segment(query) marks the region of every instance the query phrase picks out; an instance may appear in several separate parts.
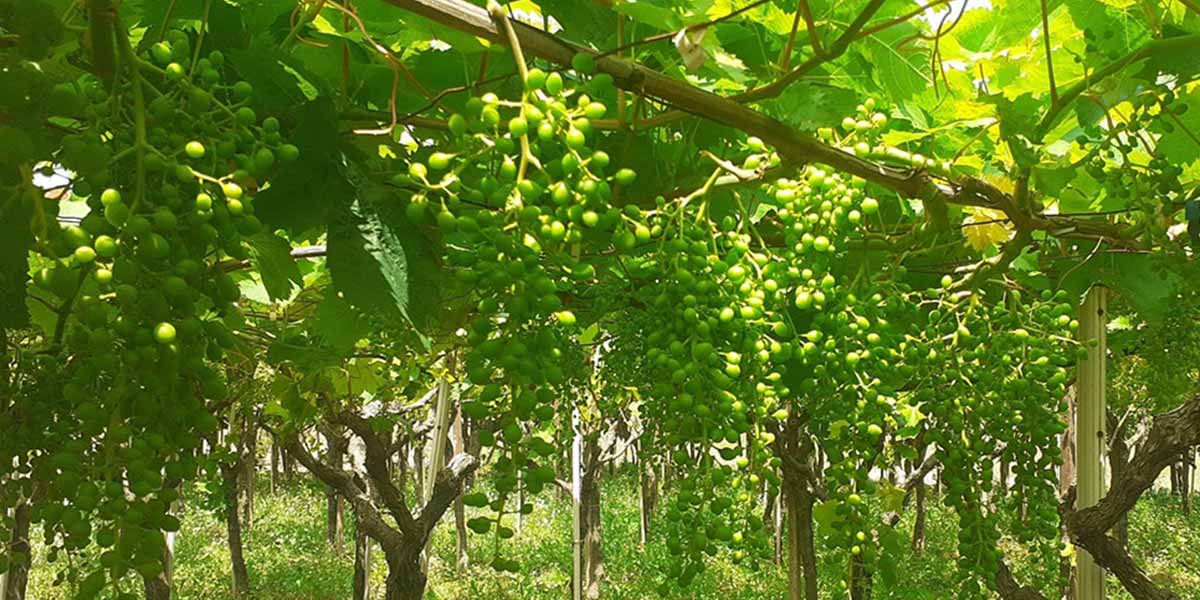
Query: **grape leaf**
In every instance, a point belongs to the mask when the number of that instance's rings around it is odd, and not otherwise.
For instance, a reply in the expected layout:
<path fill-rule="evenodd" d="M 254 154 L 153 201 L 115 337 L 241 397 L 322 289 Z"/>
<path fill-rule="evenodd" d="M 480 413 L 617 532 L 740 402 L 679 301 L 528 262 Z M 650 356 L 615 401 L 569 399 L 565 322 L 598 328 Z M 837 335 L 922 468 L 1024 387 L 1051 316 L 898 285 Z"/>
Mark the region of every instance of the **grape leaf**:
<path fill-rule="evenodd" d="M 312 330 L 340 352 L 347 352 L 363 337 L 370 333 L 369 325 L 348 301 L 340 296 L 331 288 L 327 288 L 325 297 L 316 309 Z"/>
<path fill-rule="evenodd" d="M 324 226 L 330 207 L 329 199 L 348 198 L 354 193 L 343 173 L 342 158 L 338 150 L 337 115 L 331 100 L 324 98 L 304 104 L 295 114 L 298 121 L 289 138 L 300 150 L 300 158 L 295 162 L 286 166 L 272 179 L 271 184 L 256 197 L 256 215 L 269 228 L 284 228 L 298 238 L 302 233 Z"/>
<path fill-rule="evenodd" d="M 1061 287 L 1080 297 L 1094 284 L 1104 284 L 1126 299 L 1148 322 L 1159 322 L 1168 312 L 1177 287 L 1182 282 L 1177 274 L 1163 271 L 1156 262 L 1157 256 L 1142 254 L 1114 254 L 1104 253 L 1096 256 L 1078 266 L 1060 265 L 1063 269 L 1071 268 Z"/>
<path fill-rule="evenodd" d="M 333 287 L 351 304 L 369 314 L 379 314 L 386 318 L 397 319 L 408 316 L 409 297 L 407 260 L 398 232 L 381 218 L 376 206 L 360 197 L 356 197 L 350 204 L 336 214 L 329 227 L 328 240 L 328 263 L 333 280 Z"/>
<path fill-rule="evenodd" d="M 263 232 L 255 236 L 252 243 L 253 253 L 253 263 L 261 274 L 262 282 L 269 296 L 274 300 L 282 300 L 290 297 L 294 286 L 303 286 L 303 281 L 295 261 L 291 256 L 291 246 L 285 239 L 273 233 Z"/>

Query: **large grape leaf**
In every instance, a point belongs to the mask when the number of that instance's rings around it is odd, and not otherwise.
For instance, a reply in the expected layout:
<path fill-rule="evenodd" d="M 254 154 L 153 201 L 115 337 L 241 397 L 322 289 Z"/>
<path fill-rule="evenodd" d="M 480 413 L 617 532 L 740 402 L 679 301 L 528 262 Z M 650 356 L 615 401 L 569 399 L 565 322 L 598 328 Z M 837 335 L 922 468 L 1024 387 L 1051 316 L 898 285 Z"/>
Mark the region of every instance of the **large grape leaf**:
<path fill-rule="evenodd" d="M 255 236 L 252 243 L 253 251 L 252 255 L 254 264 L 261 276 L 262 282 L 271 299 L 280 300 L 290 298 L 294 286 L 303 286 L 303 280 L 295 261 L 291 256 L 291 246 L 285 239 L 271 232 L 262 232 Z"/>
<path fill-rule="evenodd" d="M 879 84 L 894 101 L 906 100 L 921 93 L 930 85 L 928 62 L 924 51 L 913 44 L 901 46 L 900 42 L 906 37 L 913 35 L 918 31 L 911 23 L 903 26 L 894 27 L 869 37 L 864 41 L 874 72 Z"/>
<path fill-rule="evenodd" d="M 325 297 L 317 307 L 311 330 L 340 352 L 348 352 L 361 338 L 371 333 L 369 324 L 352 305 L 331 288 L 327 288 Z"/>
<path fill-rule="evenodd" d="M 217 1 L 212 4 L 206 41 L 212 48 L 221 49 L 243 48 L 249 44 L 250 36 L 244 23 L 241 8 L 224 1 Z"/>
<path fill-rule="evenodd" d="M 962 47 L 974 52 L 996 51 L 1020 43 L 1032 43 L 1032 31 L 1041 25 L 1041 0 L 1008 0 L 996 5 L 985 13 L 977 12 L 984 9 L 973 10 L 974 14 L 956 30 L 956 38 Z M 1047 10 L 1053 12 L 1063 0 L 1047 0 Z"/>
<path fill-rule="evenodd" d="M 1190 162 L 1200 155 L 1200 143 L 1196 136 L 1200 134 L 1200 87 L 1178 99 L 1178 110 L 1184 110 L 1183 114 L 1154 122 L 1152 127 L 1155 131 L 1163 133 L 1157 144 L 1157 150 L 1168 159 L 1182 163 Z"/>
<path fill-rule="evenodd" d="M 333 102 L 326 97 L 305 104 L 294 113 L 298 121 L 289 134 L 289 141 L 300 149 L 299 159 L 281 170 L 271 181 L 271 185 L 256 197 L 256 216 L 270 228 L 284 228 L 299 239 L 307 231 L 324 227 L 330 207 L 339 200 L 351 197 L 354 191 L 343 174 L 342 158 L 338 148 L 337 114 Z"/>
<path fill-rule="evenodd" d="M 606 8 L 595 2 L 581 2 L 577 0 L 541 0 L 539 3 L 545 13 L 556 20 L 563 28 L 565 34 L 575 40 L 601 43 L 609 39 L 615 32 L 616 20 L 611 9 Z"/>
<path fill-rule="evenodd" d="M 260 112 L 283 113 L 313 99 L 323 91 L 328 91 L 326 83 L 312 74 L 304 64 L 285 54 L 270 40 L 258 37 L 248 48 L 233 50 L 227 53 L 230 63 L 241 78 L 251 83 L 254 89 L 253 104 Z"/>
<path fill-rule="evenodd" d="M 335 289 L 351 304 L 369 314 L 376 314 L 388 319 L 408 318 L 409 297 L 408 265 L 399 232 L 381 218 L 378 209 L 374 204 L 360 196 L 355 198 L 335 215 L 329 226 L 328 239 L 328 263 Z"/>
<path fill-rule="evenodd" d="M 1145 254 L 1101 253 L 1081 264 L 1058 266 L 1071 269 L 1062 283 L 1063 289 L 1080 297 L 1093 285 L 1100 284 L 1107 286 L 1126 300 L 1149 322 L 1158 322 L 1166 315 L 1177 287 L 1182 283 L 1178 275 L 1163 268 L 1160 257 Z"/>

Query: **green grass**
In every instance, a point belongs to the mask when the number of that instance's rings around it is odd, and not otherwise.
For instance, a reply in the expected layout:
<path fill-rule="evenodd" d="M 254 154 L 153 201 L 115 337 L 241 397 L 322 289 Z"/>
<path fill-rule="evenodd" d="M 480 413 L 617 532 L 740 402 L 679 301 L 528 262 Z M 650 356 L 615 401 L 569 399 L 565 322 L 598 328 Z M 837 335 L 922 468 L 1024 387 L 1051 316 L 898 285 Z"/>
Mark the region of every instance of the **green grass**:
<path fill-rule="evenodd" d="M 343 555 L 333 552 L 325 542 L 325 502 L 321 489 L 308 481 L 298 482 L 272 496 L 263 489 L 257 495 L 255 526 L 245 533 L 246 558 L 257 600 L 330 600 L 347 598 L 351 594 L 353 527 L 348 523 Z M 521 560 L 522 568 L 518 574 L 498 573 L 486 566 L 496 550 L 492 537 L 470 537 L 472 565 L 467 573 L 454 572 L 455 535 L 450 514 L 434 534 L 428 597 L 446 600 L 559 600 L 569 596 L 571 504 L 553 491 L 537 499 L 535 512 L 524 520 L 522 532 L 500 549 L 508 555 Z M 645 548 L 638 544 L 637 496 L 633 478 L 622 476 L 605 482 L 603 510 L 605 564 L 604 599 L 637 600 L 659 597 L 656 589 L 669 561 L 666 550 L 657 534 Z M 1200 598 L 1200 515 L 1182 516 L 1176 499 L 1156 492 L 1143 498 L 1131 515 L 1130 528 L 1132 551 L 1153 578 L 1167 584 L 1186 598 Z M 177 543 L 176 582 L 180 600 L 221 600 L 229 597 L 230 566 L 224 526 L 219 514 L 191 504 Z M 899 584 L 887 590 L 877 589 L 876 599 L 935 600 L 947 598 L 954 582 L 955 523 L 951 514 L 931 501 L 927 530 L 927 550 L 921 555 L 907 554 L 900 562 Z M 786 573 L 782 566 L 761 562 L 756 569 L 733 565 L 720 553 L 689 588 L 673 596 L 693 600 L 739 600 L 784 598 L 786 594 Z M 823 598 L 843 598 L 837 591 L 845 563 L 843 553 L 820 549 Z M 29 599 L 50 600 L 69 597 L 62 588 L 51 586 L 55 568 L 40 562 L 35 564 Z M 385 569 L 380 552 L 375 551 L 372 578 L 377 598 L 381 597 Z M 1018 575 L 1028 582 L 1037 565 L 1022 564 L 1015 549 L 1007 548 Z M 1110 577 L 1110 598 L 1122 600 L 1130 598 Z M 911 509 L 899 526 L 907 538 L 911 532 Z M 1043 570 L 1052 571 L 1056 565 L 1043 565 Z"/>

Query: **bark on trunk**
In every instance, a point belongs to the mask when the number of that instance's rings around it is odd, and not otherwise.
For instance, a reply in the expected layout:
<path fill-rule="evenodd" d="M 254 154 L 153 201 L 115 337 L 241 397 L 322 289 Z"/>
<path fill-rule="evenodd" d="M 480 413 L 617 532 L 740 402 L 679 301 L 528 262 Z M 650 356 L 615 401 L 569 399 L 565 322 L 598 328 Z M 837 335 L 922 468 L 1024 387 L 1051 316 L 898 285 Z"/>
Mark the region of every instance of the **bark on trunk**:
<path fill-rule="evenodd" d="M 143 584 L 145 600 L 170 600 L 172 588 L 173 554 L 172 549 L 167 543 L 165 536 L 159 531 L 159 542 L 164 568 L 159 574 L 153 577 L 143 577 Z"/>
<path fill-rule="evenodd" d="M 332 487 L 326 487 L 326 496 L 327 524 L 326 530 L 328 543 L 335 553 L 340 554 L 344 551 L 344 513 L 342 499 Z M 336 428 L 330 427 L 323 430 L 326 441 L 326 463 L 336 469 L 341 470 L 344 462 L 344 452 L 345 448 L 341 434 Z"/>
<path fill-rule="evenodd" d="M 227 534 L 227 541 L 230 553 L 232 572 L 232 598 L 244 598 L 250 591 L 249 577 L 243 551 L 242 528 L 238 504 L 238 487 L 237 483 L 239 471 L 236 467 L 221 467 L 225 486 L 224 495 L 225 515 Z"/>
<path fill-rule="evenodd" d="M 467 532 L 464 506 L 460 495 L 455 499 L 453 507 L 456 533 L 456 569 L 459 574 L 466 572 L 469 568 L 468 537 Z M 471 451 L 467 442 L 468 437 L 467 424 L 460 408 L 456 413 L 454 422 L 451 430 L 454 453 L 468 453 L 474 455 Z M 467 485 L 471 484 L 468 480 Z"/>
<path fill-rule="evenodd" d="M 426 575 L 420 567 L 419 552 L 413 553 L 406 552 L 392 553 L 385 558 L 388 565 L 388 574 L 385 580 L 385 600 L 423 600 L 427 581 Z"/>
<path fill-rule="evenodd" d="M 1190 516 L 1191 508 L 1191 475 L 1190 477 L 1191 466 L 1189 460 L 1190 451 L 1183 454 L 1183 458 L 1180 463 L 1180 490 L 1182 511 L 1185 516 Z"/>
<path fill-rule="evenodd" d="M 784 522 L 784 514 L 785 510 L 783 502 L 783 494 L 781 490 L 774 498 L 775 511 L 774 518 L 774 560 L 775 564 L 782 564 L 783 560 L 783 535 L 785 527 Z"/>
<path fill-rule="evenodd" d="M 1128 426 L 1111 411 L 1108 415 L 1109 431 L 1109 450 L 1108 455 L 1111 480 L 1119 480 L 1124 476 L 1129 459 L 1128 434 L 1127 436 Z M 1123 515 L 1114 526 L 1112 532 L 1116 540 L 1124 547 L 1128 547 L 1128 515 Z"/>
<path fill-rule="evenodd" d="M 600 447 L 597 439 L 593 436 L 587 439 L 584 444 L 581 493 L 581 529 L 583 545 L 583 582 L 582 589 L 583 597 L 589 600 L 596 600 L 600 598 L 601 580 L 604 574 L 602 540 L 601 503 L 601 479 L 602 465 L 600 461 Z"/>
<path fill-rule="evenodd" d="M 281 459 L 278 441 L 272 438 L 270 453 L 270 487 L 269 491 L 271 495 L 275 495 L 279 486 L 280 474 L 280 465 Z"/>
<path fill-rule="evenodd" d="M 254 516 L 255 492 L 255 481 L 257 462 L 257 421 L 252 418 L 247 418 L 244 424 L 240 449 L 242 454 L 241 463 L 242 471 L 241 475 L 242 491 L 244 495 L 244 501 L 242 505 L 242 525 L 247 530 L 252 529 Z"/>
<path fill-rule="evenodd" d="M 870 573 L 866 568 L 861 555 L 852 555 L 850 559 L 849 582 L 850 600 L 870 600 L 871 596 L 871 577 Z"/>
<path fill-rule="evenodd" d="M 801 436 L 799 422 L 792 418 L 785 425 L 780 452 L 783 458 L 783 492 L 787 523 L 789 594 L 790 600 L 818 600 L 818 587 L 815 545 L 812 515 L 814 500 L 809 484 L 813 478 L 812 465 L 813 445 Z"/>
<path fill-rule="evenodd" d="M 800 529 L 800 514 L 798 507 L 800 500 L 792 485 L 785 483 L 786 490 L 784 494 L 787 523 L 785 535 L 787 539 L 788 553 L 787 571 L 788 575 L 788 600 L 803 600 L 805 587 L 803 573 L 802 544 L 799 533 Z"/>
<path fill-rule="evenodd" d="M 1010 464 L 1007 459 L 1001 458 L 999 461 L 999 479 L 998 492 L 997 496 L 1002 498 L 1008 496 L 1008 487 L 1010 475 Z"/>
<path fill-rule="evenodd" d="M 370 594 L 371 548 L 371 541 L 360 521 L 356 517 L 353 587 L 353 600 L 369 600 Z"/>
<path fill-rule="evenodd" d="M 12 536 L 8 543 L 8 554 L 10 558 L 10 567 L 6 574 L 0 594 L 1 600 L 25 600 L 26 592 L 31 564 L 31 549 L 29 535 L 31 517 L 29 504 L 21 501 L 13 510 L 13 521 Z"/>
<path fill-rule="evenodd" d="M 777 504 L 778 490 L 769 486 L 766 490 L 764 496 L 764 503 L 762 520 L 763 520 L 765 534 L 770 538 L 774 538 L 776 534 L 776 512 L 778 508 Z"/>
<path fill-rule="evenodd" d="M 280 457 L 282 472 L 282 477 L 285 482 L 290 483 L 294 480 L 296 459 L 287 451 L 286 447 L 281 447 L 280 452 Z"/>
<path fill-rule="evenodd" d="M 656 509 L 658 501 L 658 473 L 652 462 L 644 459 L 640 449 L 641 443 L 639 439 L 639 471 L 640 479 L 639 486 L 640 492 L 639 505 L 640 509 L 639 530 L 639 544 L 646 545 L 650 534 L 651 518 Z"/>
<path fill-rule="evenodd" d="M 1067 427 L 1060 440 L 1060 448 L 1062 459 L 1059 476 L 1059 490 L 1060 496 L 1066 495 L 1076 484 L 1075 438 L 1077 403 L 1074 387 L 1067 389 L 1065 397 L 1067 408 L 1066 421 Z M 1076 576 L 1070 557 L 1061 557 L 1059 565 L 1060 569 L 1060 579 L 1063 583 L 1060 592 L 1060 597 L 1070 599 L 1075 598 Z M 1064 541 L 1069 539 L 1069 533 L 1064 522 L 1061 528 Z"/>
<path fill-rule="evenodd" d="M 926 542 L 926 486 L 923 480 L 915 483 L 915 508 L 916 512 L 915 516 L 912 541 L 912 551 L 917 554 L 921 554 L 925 550 Z"/>

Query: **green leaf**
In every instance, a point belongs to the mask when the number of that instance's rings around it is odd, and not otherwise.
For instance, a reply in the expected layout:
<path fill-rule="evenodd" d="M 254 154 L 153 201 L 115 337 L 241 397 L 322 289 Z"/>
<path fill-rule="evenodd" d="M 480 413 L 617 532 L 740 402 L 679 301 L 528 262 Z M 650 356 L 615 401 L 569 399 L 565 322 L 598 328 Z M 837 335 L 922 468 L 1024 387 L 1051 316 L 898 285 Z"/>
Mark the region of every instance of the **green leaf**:
<path fill-rule="evenodd" d="M 1041 0 L 1007 0 L 986 13 L 981 9 L 971 11 L 972 15 L 959 29 L 956 36 L 961 46 L 974 52 L 993 51 L 1010 47 L 1018 43 L 1026 43 L 1030 41 L 1033 30 L 1041 25 Z M 1060 4 L 1062 0 L 1048 0 L 1046 9 L 1052 12 Z"/>
<path fill-rule="evenodd" d="M 231 49 L 244 48 L 249 45 L 250 37 L 243 20 L 241 7 L 235 6 L 223 0 L 213 2 L 210 15 L 207 41 L 212 48 L 227 51 Z"/>
<path fill-rule="evenodd" d="M 312 94 L 311 89 L 320 86 L 321 82 L 314 77 L 305 75 L 306 69 L 301 66 L 299 70 L 293 60 L 283 53 L 270 41 L 259 38 L 247 49 L 229 51 L 228 56 L 230 63 L 241 78 L 251 83 L 254 89 L 253 103 L 256 108 L 266 112 L 286 112 L 309 101 Z"/>
<path fill-rule="evenodd" d="M 772 114 L 803 130 L 814 131 L 825 124 L 839 122 L 858 102 L 859 94 L 849 89 L 816 82 L 801 81 L 790 87 L 788 93 L 775 102 L 768 103 Z"/>
<path fill-rule="evenodd" d="M 1181 108 L 1187 106 L 1185 113 L 1178 117 L 1155 120 L 1151 129 L 1162 133 L 1157 145 L 1158 151 L 1174 163 L 1181 164 L 1195 160 L 1200 153 L 1200 131 L 1200 87 L 1177 99 L 1177 106 Z"/>
<path fill-rule="evenodd" d="M 594 341 L 599 332 L 599 323 L 593 323 L 584 330 L 579 336 L 579 342 L 582 344 L 589 344 Z"/>
<path fill-rule="evenodd" d="M 303 280 L 295 261 L 291 256 L 291 246 L 285 239 L 273 233 L 263 232 L 255 236 L 252 243 L 253 251 L 252 256 L 254 264 L 261 275 L 262 282 L 267 292 L 273 300 L 286 300 L 292 295 L 293 286 L 302 287 Z"/>
<path fill-rule="evenodd" d="M 1148 322 L 1160 322 L 1170 309 L 1177 288 L 1182 282 L 1178 274 L 1166 270 L 1161 258 L 1149 254 L 1103 253 L 1081 264 L 1059 264 L 1059 268 L 1072 270 L 1063 282 L 1062 287 L 1080 298 L 1093 284 L 1101 284 L 1110 288 L 1133 306 Z"/>
<path fill-rule="evenodd" d="M 913 26 L 907 23 L 905 26 L 892 28 L 865 40 L 876 78 L 879 84 L 894 101 L 907 100 L 923 92 L 930 84 L 925 53 L 914 45 L 898 46 L 902 35 L 910 35 L 917 30 Z"/>
<path fill-rule="evenodd" d="M 317 308 L 312 323 L 312 331 L 340 352 L 348 352 L 361 339 L 371 332 L 369 324 L 351 304 L 337 294 L 332 288 L 328 288 L 324 298 Z"/>
<path fill-rule="evenodd" d="M 353 196 L 353 189 L 345 179 L 341 155 L 338 149 L 337 115 L 332 100 L 321 98 L 304 104 L 294 115 L 298 120 L 288 139 L 300 149 L 299 160 L 286 166 L 272 179 L 271 184 L 255 198 L 256 215 L 269 229 L 283 228 L 299 239 L 305 232 L 323 227 L 334 203 L 339 199 Z"/>
<path fill-rule="evenodd" d="M 409 296 L 408 268 L 404 249 L 397 231 L 382 220 L 376 207 L 358 196 L 344 209 L 335 216 L 328 233 L 328 264 L 333 280 L 334 289 L 355 307 L 369 314 L 377 314 L 394 319 L 408 316 Z"/>
<path fill-rule="evenodd" d="M 573 39 L 598 43 L 602 43 L 614 35 L 616 22 L 613 11 L 595 2 L 581 2 L 577 0 L 540 0 L 544 14 L 554 17 L 564 28 L 564 32 Z"/>
<path fill-rule="evenodd" d="M 673 10 L 655 4 L 645 0 L 637 2 L 624 2 L 617 4 L 614 8 L 617 12 L 627 15 L 637 22 L 662 31 L 672 31 L 682 27 L 683 23 Z"/>
<path fill-rule="evenodd" d="M 884 511 L 891 512 L 901 512 L 904 498 L 906 494 L 903 488 L 894 485 L 884 480 L 877 488 L 876 494 L 880 500 Z"/>
<path fill-rule="evenodd" d="M 301 372 L 308 373 L 329 367 L 339 365 L 341 361 L 340 355 L 315 340 L 302 336 L 291 336 L 275 340 L 268 348 L 266 360 L 273 364 L 290 363 Z"/>
<path fill-rule="evenodd" d="M 812 512 L 814 521 L 821 527 L 832 529 L 845 518 L 838 514 L 838 508 L 841 506 L 842 502 L 838 500 L 829 500 L 824 502 L 820 502 L 813 506 Z"/>

